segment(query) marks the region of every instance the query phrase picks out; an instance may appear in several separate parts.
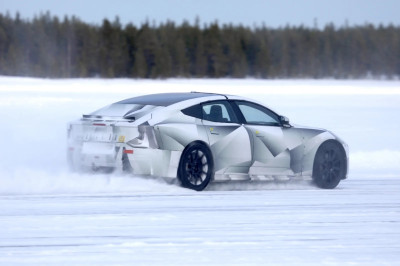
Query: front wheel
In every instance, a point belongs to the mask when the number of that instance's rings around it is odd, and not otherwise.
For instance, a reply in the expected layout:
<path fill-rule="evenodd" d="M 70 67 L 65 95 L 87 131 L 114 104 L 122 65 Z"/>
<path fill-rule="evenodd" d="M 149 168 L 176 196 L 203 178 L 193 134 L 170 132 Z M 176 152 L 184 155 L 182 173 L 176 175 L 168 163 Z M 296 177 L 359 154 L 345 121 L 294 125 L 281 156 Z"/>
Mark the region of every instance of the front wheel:
<path fill-rule="evenodd" d="M 314 160 L 313 173 L 313 180 L 316 185 L 321 188 L 328 189 L 332 189 L 336 187 L 339 183 L 346 175 L 346 157 L 344 152 L 339 143 L 332 141 L 327 141 L 321 145 L 318 149 Z"/>
<path fill-rule="evenodd" d="M 211 179 L 213 175 L 213 160 L 211 152 L 206 146 L 200 143 L 193 143 L 189 144 L 183 152 L 181 158 L 178 171 L 178 177 L 181 182 L 181 186 L 198 191 L 202 190 L 207 186 Z"/>

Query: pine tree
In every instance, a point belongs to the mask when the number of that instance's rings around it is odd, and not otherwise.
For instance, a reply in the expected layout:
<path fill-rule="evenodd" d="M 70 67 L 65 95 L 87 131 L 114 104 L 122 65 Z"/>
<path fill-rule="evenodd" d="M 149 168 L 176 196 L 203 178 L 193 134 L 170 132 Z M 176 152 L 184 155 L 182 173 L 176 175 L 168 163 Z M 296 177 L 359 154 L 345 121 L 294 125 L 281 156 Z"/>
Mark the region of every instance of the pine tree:
<path fill-rule="evenodd" d="M 18 13 L 13 17 L 8 14 L 0 14 L 0 75 L 11 75 L 45 77 L 129 77 L 150 78 L 181 77 L 233 77 L 240 78 L 248 76 L 260 78 L 313 78 L 333 77 L 338 78 L 389 77 L 400 76 L 400 26 L 376 26 L 369 24 L 353 27 L 345 26 L 337 28 L 332 24 L 327 24 L 323 30 L 301 26 L 273 29 L 266 26 L 251 28 L 241 26 L 225 25 L 220 26 L 217 22 L 202 26 L 197 18 L 193 26 L 185 20 L 180 26 L 171 21 L 158 25 L 145 23 L 139 27 L 129 24 L 124 27 L 117 16 L 112 23 L 105 18 L 100 26 L 87 24 L 74 17 L 65 17 L 62 21 L 47 12 L 39 15 L 30 20 L 21 19 Z"/>

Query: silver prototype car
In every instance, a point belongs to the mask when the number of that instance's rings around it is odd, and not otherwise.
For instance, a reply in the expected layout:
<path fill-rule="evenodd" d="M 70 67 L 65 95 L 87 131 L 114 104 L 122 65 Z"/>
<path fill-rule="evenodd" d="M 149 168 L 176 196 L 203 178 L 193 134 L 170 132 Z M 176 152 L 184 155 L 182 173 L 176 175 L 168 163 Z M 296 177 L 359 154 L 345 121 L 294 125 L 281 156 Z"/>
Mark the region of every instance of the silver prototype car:
<path fill-rule="evenodd" d="M 237 180 L 270 180 L 311 179 L 319 188 L 334 189 L 341 180 L 347 178 L 348 166 L 348 147 L 342 140 L 327 130 L 296 126 L 292 126 L 287 118 L 279 115 L 260 103 L 238 96 L 207 93 L 193 92 L 189 93 L 166 93 L 140 96 L 117 102 L 82 117 L 68 125 L 68 160 L 71 167 L 78 170 L 85 169 L 117 169 L 138 175 L 157 176 L 179 180 L 183 187 L 201 191 L 211 182 Z"/>

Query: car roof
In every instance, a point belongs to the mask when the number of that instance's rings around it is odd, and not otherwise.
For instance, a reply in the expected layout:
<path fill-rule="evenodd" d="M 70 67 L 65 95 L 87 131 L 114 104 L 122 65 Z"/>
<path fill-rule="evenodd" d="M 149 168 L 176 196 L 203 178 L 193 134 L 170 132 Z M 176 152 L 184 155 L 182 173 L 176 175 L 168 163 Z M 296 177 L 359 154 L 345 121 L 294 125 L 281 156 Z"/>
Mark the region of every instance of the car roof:
<path fill-rule="evenodd" d="M 148 105 L 163 106 L 167 106 L 183 101 L 197 98 L 214 96 L 218 95 L 227 97 L 221 94 L 206 93 L 198 92 L 191 92 L 189 93 L 166 93 L 152 94 L 135 97 L 127 99 L 117 102 L 119 104 L 139 104 Z"/>

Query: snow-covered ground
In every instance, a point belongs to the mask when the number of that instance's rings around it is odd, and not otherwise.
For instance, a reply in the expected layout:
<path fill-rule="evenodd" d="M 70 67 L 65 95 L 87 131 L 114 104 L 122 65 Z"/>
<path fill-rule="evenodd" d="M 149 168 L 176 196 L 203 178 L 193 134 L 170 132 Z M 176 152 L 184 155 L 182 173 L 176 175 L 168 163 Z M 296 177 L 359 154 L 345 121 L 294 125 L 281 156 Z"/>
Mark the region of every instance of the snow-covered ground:
<path fill-rule="evenodd" d="M 318 264 L 400 265 L 400 82 L 396 81 L 274 80 L 160 80 L 154 81 L 121 79 L 117 80 L 87 79 L 57 80 L 0 77 L 0 114 L 1 118 L 0 159 L 0 265 L 97 264 L 110 265 L 211 265 Z M 112 102 L 142 94 L 181 91 L 201 91 L 236 94 L 262 101 L 279 113 L 289 117 L 292 123 L 326 128 L 332 130 L 350 145 L 350 176 L 337 189 L 329 191 L 314 188 L 306 182 L 294 183 L 229 184 L 215 185 L 200 193 L 186 190 L 159 180 L 148 180 L 126 176 L 74 174 L 68 172 L 65 161 L 66 123 Z"/>

